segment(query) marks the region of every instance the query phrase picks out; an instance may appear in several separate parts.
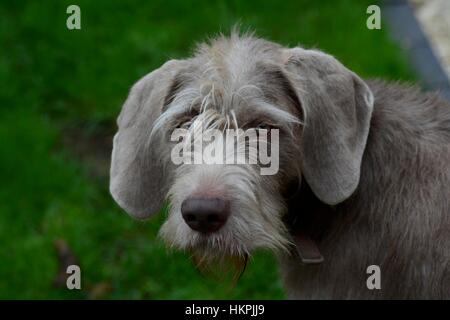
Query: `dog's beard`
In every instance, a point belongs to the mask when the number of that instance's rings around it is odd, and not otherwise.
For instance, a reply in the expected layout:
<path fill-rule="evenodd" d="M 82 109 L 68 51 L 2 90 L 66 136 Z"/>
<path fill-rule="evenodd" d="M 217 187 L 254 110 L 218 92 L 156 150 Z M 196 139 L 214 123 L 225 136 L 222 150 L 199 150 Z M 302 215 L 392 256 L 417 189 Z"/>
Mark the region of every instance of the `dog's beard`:
<path fill-rule="evenodd" d="M 204 275 L 223 282 L 230 282 L 234 286 L 239 280 L 245 271 L 249 257 L 248 254 L 236 255 L 225 255 L 213 254 L 197 250 L 191 250 L 191 258 L 196 268 Z"/>

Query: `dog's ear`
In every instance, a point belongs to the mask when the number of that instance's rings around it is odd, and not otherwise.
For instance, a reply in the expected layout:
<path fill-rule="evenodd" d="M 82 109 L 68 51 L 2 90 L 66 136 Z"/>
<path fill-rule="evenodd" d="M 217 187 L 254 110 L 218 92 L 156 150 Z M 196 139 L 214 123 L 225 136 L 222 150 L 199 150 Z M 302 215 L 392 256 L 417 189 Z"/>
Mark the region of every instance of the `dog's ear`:
<path fill-rule="evenodd" d="M 355 190 L 359 182 L 360 170 L 363 154 L 368 136 L 373 105 L 373 94 L 365 82 L 354 73 L 346 68 L 333 57 L 319 51 L 294 48 L 283 51 L 283 59 L 286 75 L 292 84 L 300 102 L 304 115 L 304 125 L 301 141 L 302 172 L 311 188 L 319 199 L 328 204 L 333 205 L 341 202 L 350 196 Z"/>
<path fill-rule="evenodd" d="M 118 131 L 114 137 L 110 173 L 110 192 L 117 203 L 127 212 L 136 218 L 143 219 L 148 217 L 160 209 L 165 196 L 166 190 L 164 179 L 163 166 L 159 157 L 157 148 L 149 142 L 150 135 L 154 122 L 161 113 L 166 100 L 170 96 L 169 92 L 173 86 L 173 80 L 178 71 L 185 61 L 179 60 L 172 60 L 167 62 L 161 67 L 142 78 L 133 86 L 117 120 Z"/>

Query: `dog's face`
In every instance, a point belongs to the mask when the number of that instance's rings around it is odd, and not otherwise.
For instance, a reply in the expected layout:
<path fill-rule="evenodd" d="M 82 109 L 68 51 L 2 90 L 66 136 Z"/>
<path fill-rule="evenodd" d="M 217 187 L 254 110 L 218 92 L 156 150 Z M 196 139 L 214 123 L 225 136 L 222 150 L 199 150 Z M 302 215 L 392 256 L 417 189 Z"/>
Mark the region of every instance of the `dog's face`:
<path fill-rule="evenodd" d="M 142 79 L 134 86 L 118 120 L 119 131 L 115 137 L 111 171 L 111 192 L 116 201 L 127 211 L 138 218 L 146 218 L 159 209 L 164 199 L 169 199 L 169 213 L 160 233 L 169 245 L 188 250 L 207 258 L 230 256 L 244 257 L 256 248 L 287 249 L 291 239 L 282 217 L 287 212 L 286 193 L 289 185 L 301 183 L 301 176 L 305 178 L 319 199 L 328 204 L 336 204 L 349 197 L 358 185 L 361 159 L 367 137 L 373 100 L 370 90 L 362 80 L 331 57 L 320 52 L 300 49 L 286 49 L 272 43 L 250 37 L 239 37 L 235 35 L 229 39 L 221 38 L 209 45 L 201 46 L 194 59 L 171 61 Z M 186 146 L 187 141 L 195 142 L 197 131 L 204 135 L 209 130 L 216 130 L 215 139 L 201 139 L 200 162 L 174 161 L 174 155 L 179 155 L 179 146 Z M 240 140 L 245 148 L 251 145 L 252 138 L 256 144 L 252 145 L 256 155 L 264 148 L 272 161 L 268 164 L 260 159 L 252 162 L 245 158 L 242 163 L 235 160 L 250 153 L 236 146 Z M 206 161 L 219 150 L 224 150 L 223 162 L 210 162 Z M 229 129 L 242 130 L 235 140 L 226 139 Z M 181 140 L 172 138 L 180 130 L 186 134 Z M 275 164 L 275 170 L 263 175 L 264 169 Z M 245 137 L 246 132 L 254 133 Z M 228 162 L 230 155 L 234 161 Z"/>
<path fill-rule="evenodd" d="M 174 98 L 156 121 L 152 131 L 151 139 L 155 139 L 157 145 L 165 146 L 160 153 L 163 162 L 171 166 L 167 171 L 173 173 L 168 192 L 170 207 L 168 218 L 161 230 L 162 237 L 170 244 L 183 249 L 188 249 L 209 257 L 215 254 L 244 256 L 257 247 L 277 249 L 285 248 L 289 239 L 281 218 L 285 210 L 282 194 L 283 181 L 298 178 L 298 162 L 289 160 L 297 153 L 289 146 L 295 146 L 300 128 L 300 109 L 293 97 L 293 92 L 288 83 L 284 83 L 277 77 L 281 71 L 260 61 L 256 71 L 241 84 L 234 83 L 233 75 L 213 68 L 195 71 L 195 76 L 191 78 L 181 71 L 184 77 L 171 94 Z M 206 165 L 207 159 L 199 163 L 182 163 L 174 166 L 171 158 L 177 142 L 169 143 L 171 134 L 181 127 L 193 136 L 196 130 L 202 130 L 204 139 L 209 129 L 215 128 L 220 131 L 221 139 L 202 140 L 202 156 L 206 157 L 209 147 L 218 150 L 227 149 L 226 155 L 216 163 Z M 267 147 L 274 169 L 272 174 L 264 174 L 263 167 L 269 168 L 258 161 L 251 164 L 249 157 L 239 164 L 231 158 L 245 157 L 244 146 L 250 147 L 251 139 L 256 140 L 254 151 Z M 234 147 L 237 140 L 230 140 L 229 130 L 241 130 L 242 135 L 247 134 L 248 138 L 245 145 Z"/>

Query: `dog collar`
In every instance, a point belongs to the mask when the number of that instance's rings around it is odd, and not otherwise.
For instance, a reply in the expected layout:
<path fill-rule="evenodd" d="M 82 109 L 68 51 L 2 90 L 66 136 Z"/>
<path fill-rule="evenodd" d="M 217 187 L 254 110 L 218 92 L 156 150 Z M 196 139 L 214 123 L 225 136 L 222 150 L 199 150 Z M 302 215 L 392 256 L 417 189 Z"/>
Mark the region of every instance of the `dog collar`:
<path fill-rule="evenodd" d="M 316 265 L 322 263 L 324 259 L 317 246 L 315 242 L 306 234 L 301 232 L 298 232 L 293 235 L 296 251 L 302 263 L 306 265 Z"/>
<path fill-rule="evenodd" d="M 284 196 L 288 199 L 290 209 L 284 217 L 284 222 L 286 225 L 295 246 L 294 254 L 298 256 L 302 264 L 307 265 L 316 265 L 322 263 L 324 259 L 316 243 L 310 235 L 308 231 L 309 227 L 306 227 L 312 223 L 307 219 L 305 220 L 301 213 L 303 210 L 299 208 L 298 203 L 306 203 L 306 210 L 313 210 L 317 206 L 313 199 L 316 199 L 307 183 L 294 182 L 287 190 L 287 192 Z"/>
<path fill-rule="evenodd" d="M 302 264 L 307 265 L 316 265 L 322 263 L 324 259 L 315 241 L 300 227 L 300 223 L 297 215 L 291 216 L 287 216 L 287 222 L 293 242 L 295 246 L 295 251 L 300 260 Z"/>

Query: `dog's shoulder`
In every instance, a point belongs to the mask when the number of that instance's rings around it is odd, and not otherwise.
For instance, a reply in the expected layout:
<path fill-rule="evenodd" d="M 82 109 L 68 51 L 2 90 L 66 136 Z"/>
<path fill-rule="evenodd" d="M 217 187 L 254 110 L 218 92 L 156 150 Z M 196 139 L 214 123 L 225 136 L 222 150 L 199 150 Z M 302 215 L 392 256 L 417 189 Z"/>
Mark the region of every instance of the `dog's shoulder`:
<path fill-rule="evenodd" d="M 367 83 L 372 91 L 374 96 L 374 108 L 372 118 L 371 127 L 372 135 L 384 136 L 385 139 L 394 139 L 393 142 L 425 143 L 430 145 L 437 144 L 450 144 L 450 103 L 442 98 L 438 92 L 425 92 L 416 85 L 397 82 L 389 82 L 378 80 L 368 80 Z"/>

